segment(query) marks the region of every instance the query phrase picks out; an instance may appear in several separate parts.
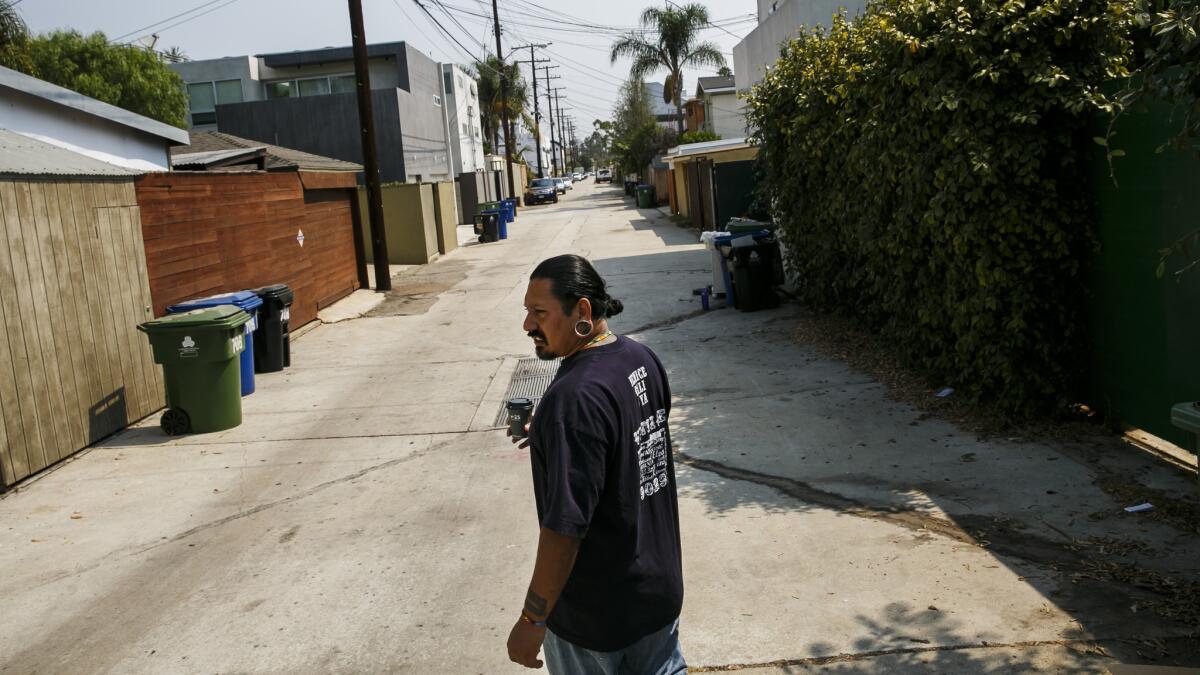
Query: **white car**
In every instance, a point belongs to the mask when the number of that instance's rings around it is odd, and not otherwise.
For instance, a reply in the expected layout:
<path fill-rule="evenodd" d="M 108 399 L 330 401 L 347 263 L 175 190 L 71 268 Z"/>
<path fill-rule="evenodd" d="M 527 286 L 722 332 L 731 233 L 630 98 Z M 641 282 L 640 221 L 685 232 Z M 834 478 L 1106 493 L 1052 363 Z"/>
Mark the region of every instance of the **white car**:
<path fill-rule="evenodd" d="M 612 175 L 610 170 L 606 169 L 600 169 L 596 174 L 595 183 L 607 182 L 611 183 L 612 179 Z"/>
<path fill-rule="evenodd" d="M 572 177 L 568 175 L 569 176 L 563 176 L 562 179 L 567 189 L 569 190 L 573 189 L 573 181 Z"/>
<path fill-rule="evenodd" d="M 574 172 L 570 177 L 576 182 L 582 182 L 583 178 L 584 178 L 583 174 L 578 172 Z"/>

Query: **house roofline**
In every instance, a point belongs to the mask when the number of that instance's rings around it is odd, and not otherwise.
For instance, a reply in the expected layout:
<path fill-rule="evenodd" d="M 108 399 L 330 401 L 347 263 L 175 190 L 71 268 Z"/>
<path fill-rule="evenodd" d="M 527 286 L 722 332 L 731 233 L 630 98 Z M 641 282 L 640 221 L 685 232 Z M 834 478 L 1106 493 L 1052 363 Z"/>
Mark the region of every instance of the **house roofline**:
<path fill-rule="evenodd" d="M 65 88 L 5 67 L 0 66 L 0 88 L 5 88 L 71 108 L 105 120 L 165 139 L 175 145 L 189 145 L 189 139 L 187 131 L 98 100 Z"/>

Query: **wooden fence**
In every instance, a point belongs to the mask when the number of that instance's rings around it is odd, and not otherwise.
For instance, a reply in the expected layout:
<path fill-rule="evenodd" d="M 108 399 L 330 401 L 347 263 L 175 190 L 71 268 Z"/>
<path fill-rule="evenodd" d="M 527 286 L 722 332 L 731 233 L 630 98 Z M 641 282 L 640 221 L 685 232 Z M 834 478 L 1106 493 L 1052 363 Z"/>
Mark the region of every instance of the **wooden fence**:
<path fill-rule="evenodd" d="M 149 280 L 156 316 L 164 313 L 167 306 L 192 298 L 279 283 L 290 285 L 295 296 L 290 322 L 293 329 L 316 318 L 318 310 L 351 293 L 358 287 L 351 199 L 356 187 L 353 173 L 263 172 L 227 173 L 175 172 L 142 176 L 136 183 L 138 203 L 141 207 Z"/>
<path fill-rule="evenodd" d="M 132 181 L 65 179 L 61 180 L 0 180 L 0 486 L 7 486 L 53 464 L 162 407 L 164 395 L 160 369 L 153 362 L 147 340 L 135 327 L 151 317 L 149 283 L 142 250 L 141 224 Z"/>

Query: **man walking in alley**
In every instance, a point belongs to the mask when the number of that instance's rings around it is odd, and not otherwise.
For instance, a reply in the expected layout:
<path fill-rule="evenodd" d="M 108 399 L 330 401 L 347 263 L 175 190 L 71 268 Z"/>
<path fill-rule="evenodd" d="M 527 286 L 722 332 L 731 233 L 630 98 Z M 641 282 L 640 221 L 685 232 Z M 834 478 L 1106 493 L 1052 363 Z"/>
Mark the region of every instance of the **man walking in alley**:
<path fill-rule="evenodd" d="M 537 654 L 542 647 L 550 673 L 568 675 L 671 675 L 687 673 L 678 638 L 678 622 L 683 596 L 678 508 L 668 423 L 671 393 L 664 368 L 650 349 L 610 331 L 606 320 L 622 311 L 622 302 L 609 297 L 604 282 L 590 262 L 580 256 L 566 255 L 544 260 L 532 273 L 525 298 L 526 316 L 523 326 L 541 359 L 564 359 L 528 428 L 536 507 L 541 530 L 533 574 L 523 609 L 507 640 L 510 659 L 530 668 L 542 667 Z"/>

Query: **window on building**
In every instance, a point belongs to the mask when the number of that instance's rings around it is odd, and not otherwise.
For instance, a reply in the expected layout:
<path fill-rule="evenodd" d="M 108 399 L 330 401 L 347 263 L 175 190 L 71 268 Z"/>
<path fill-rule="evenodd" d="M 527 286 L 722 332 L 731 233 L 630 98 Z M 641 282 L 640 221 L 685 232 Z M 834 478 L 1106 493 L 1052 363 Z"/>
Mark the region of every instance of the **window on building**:
<path fill-rule="evenodd" d="M 266 84 L 266 94 L 268 99 L 277 99 L 293 97 L 297 95 L 294 81 L 285 81 L 283 82 L 271 82 Z"/>
<path fill-rule="evenodd" d="M 320 78 L 318 79 L 306 79 L 298 81 L 299 94 L 301 97 L 308 96 L 312 96 L 325 95 L 331 92 L 330 84 L 328 78 Z"/>
<path fill-rule="evenodd" d="M 216 119 L 215 111 L 216 99 L 212 82 L 188 83 L 187 89 L 189 109 L 193 126 L 198 125 L 215 123 Z"/>
<path fill-rule="evenodd" d="M 241 80 L 234 79 L 214 82 L 217 105 L 232 103 L 238 103 L 243 101 L 242 85 Z"/>
<path fill-rule="evenodd" d="M 216 123 L 215 106 L 225 104 L 243 102 L 241 80 L 228 80 L 191 83 L 187 85 L 187 93 L 192 126 Z"/>
<path fill-rule="evenodd" d="M 469 136 L 470 134 L 469 125 L 465 123 L 463 124 L 462 125 L 462 132 L 464 136 Z"/>
<path fill-rule="evenodd" d="M 334 93 L 348 93 L 356 91 L 355 77 L 351 75 L 334 75 L 300 79 L 269 82 L 265 84 L 265 91 L 268 99 L 275 99 L 302 96 L 316 96 Z"/>
<path fill-rule="evenodd" d="M 453 90 L 453 78 L 450 72 L 444 72 L 444 86 L 446 91 L 449 92 Z"/>

